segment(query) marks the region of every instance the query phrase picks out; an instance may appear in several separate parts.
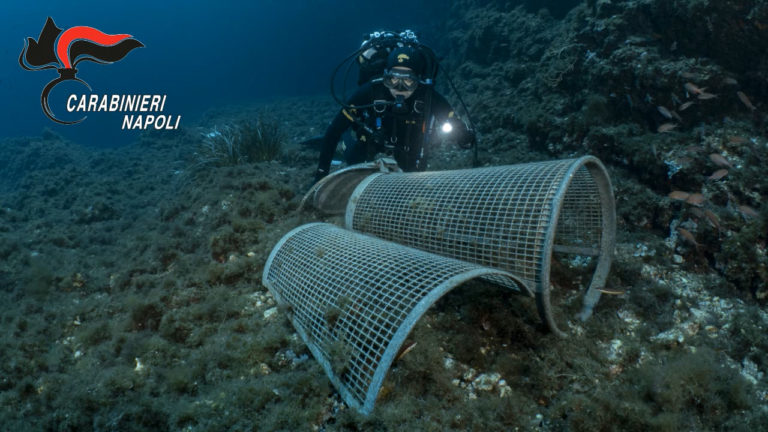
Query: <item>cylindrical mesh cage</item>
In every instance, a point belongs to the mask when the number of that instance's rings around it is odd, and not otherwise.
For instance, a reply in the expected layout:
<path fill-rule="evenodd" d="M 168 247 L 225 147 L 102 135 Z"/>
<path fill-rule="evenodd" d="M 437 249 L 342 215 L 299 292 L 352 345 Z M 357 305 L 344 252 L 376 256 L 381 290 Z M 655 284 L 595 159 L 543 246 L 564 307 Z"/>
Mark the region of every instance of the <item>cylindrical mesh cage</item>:
<path fill-rule="evenodd" d="M 273 249 L 264 269 L 263 282 L 281 304 L 287 304 L 293 324 L 346 402 L 363 413 L 370 413 L 387 372 L 402 344 L 420 317 L 442 296 L 451 289 L 473 278 L 485 277 L 527 293 L 525 285 L 509 272 L 434 254 L 347 230 L 329 224 L 315 223 L 302 226 L 286 234 Z"/>
<path fill-rule="evenodd" d="M 517 276 L 536 294 L 538 307 L 543 319 L 556 334 L 565 335 L 559 328 L 550 300 L 550 276 L 553 253 L 586 256 L 595 261 L 591 281 L 584 297 L 584 305 L 580 314 L 583 319 L 589 316 L 598 299 L 608 273 L 615 245 L 615 205 L 609 177 L 602 163 L 594 157 L 587 156 L 583 158 L 505 166 L 438 172 L 372 174 L 359 184 L 349 200 L 346 213 L 347 228 L 371 234 L 377 237 L 438 254 L 508 271 Z"/>

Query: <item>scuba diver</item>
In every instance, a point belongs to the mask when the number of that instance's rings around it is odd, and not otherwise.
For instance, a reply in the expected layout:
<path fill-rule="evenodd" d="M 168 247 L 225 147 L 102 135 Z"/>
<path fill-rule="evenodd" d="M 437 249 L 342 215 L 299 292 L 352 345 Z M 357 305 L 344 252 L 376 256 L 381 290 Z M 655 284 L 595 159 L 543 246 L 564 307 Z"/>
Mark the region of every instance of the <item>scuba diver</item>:
<path fill-rule="evenodd" d="M 455 116 L 453 108 L 433 87 L 435 77 L 437 73 L 437 62 L 431 50 L 417 43 L 406 43 L 398 42 L 393 48 L 377 52 L 380 57 L 386 54 L 386 62 L 383 75 L 370 80 L 371 72 L 362 65 L 365 55 L 371 51 L 360 49 L 361 76 L 359 84 L 362 84 L 344 104 L 333 93 L 333 78 L 332 83 L 332 93 L 342 107 L 320 140 L 320 157 L 314 179 L 315 183 L 327 175 L 338 143 L 343 134 L 351 127 L 357 140 L 345 149 L 345 158 L 348 165 L 374 160 L 379 155 L 392 156 L 403 171 L 420 171 L 426 169 L 431 144 L 444 137 L 467 149 L 477 144 L 475 134 L 465 123 Z M 408 33 L 414 42 L 413 32 Z"/>

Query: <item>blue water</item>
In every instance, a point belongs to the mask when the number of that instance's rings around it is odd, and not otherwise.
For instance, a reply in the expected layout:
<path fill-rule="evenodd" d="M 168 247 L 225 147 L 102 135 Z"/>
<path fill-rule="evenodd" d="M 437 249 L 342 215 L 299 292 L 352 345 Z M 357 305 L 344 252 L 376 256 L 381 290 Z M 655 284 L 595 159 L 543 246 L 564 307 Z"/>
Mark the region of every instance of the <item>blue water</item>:
<path fill-rule="evenodd" d="M 126 144 L 136 140 L 138 132 L 120 130 L 123 117 L 121 113 L 91 113 L 85 121 L 76 125 L 59 125 L 48 119 L 41 110 L 40 95 L 45 84 L 59 76 L 55 70 L 24 71 L 17 62 L 27 36 L 37 39 L 49 15 L 62 30 L 77 26 L 91 26 L 109 34 L 129 33 L 146 46 L 130 51 L 121 61 L 106 65 L 86 61 L 78 64 L 78 76 L 90 85 L 94 94 L 167 94 L 165 113 L 182 116 L 181 126 L 193 126 L 206 110 L 226 105 L 251 103 L 276 97 L 328 94 L 329 78 L 334 67 L 360 44 L 363 36 L 375 30 L 411 28 L 421 33 L 428 32 L 444 11 L 429 7 L 426 1 L 389 0 L 385 2 L 364 2 L 348 0 L 290 1 L 150 1 L 112 2 L 96 1 L 64 2 L 49 0 L 4 5 L 0 22 L 0 50 L 2 61 L 0 68 L 0 137 L 40 136 L 45 127 L 83 145 L 100 147 Z M 73 81 L 58 86 L 51 97 L 51 105 L 56 115 L 64 119 L 75 119 L 81 116 L 63 111 L 64 103 L 53 95 L 67 93 L 87 93 L 86 89 Z M 421 40 L 440 37 L 431 33 Z"/>

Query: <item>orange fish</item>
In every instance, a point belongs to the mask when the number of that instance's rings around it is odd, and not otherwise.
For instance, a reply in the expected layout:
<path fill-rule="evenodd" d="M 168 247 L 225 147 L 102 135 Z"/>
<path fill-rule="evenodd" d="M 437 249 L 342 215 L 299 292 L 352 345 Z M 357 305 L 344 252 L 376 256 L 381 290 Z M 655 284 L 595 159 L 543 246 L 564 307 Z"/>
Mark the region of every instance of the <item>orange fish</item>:
<path fill-rule="evenodd" d="M 728 174 L 728 170 L 723 168 L 716 171 L 711 174 L 708 178 L 710 180 L 718 180 L 724 177 Z"/>
<path fill-rule="evenodd" d="M 751 102 L 749 98 L 743 92 L 739 91 L 736 92 L 736 93 L 738 97 L 744 105 L 752 111 L 754 111 L 756 108 Z"/>
<path fill-rule="evenodd" d="M 745 205 L 739 205 L 738 208 L 739 212 L 740 212 L 745 216 L 751 218 L 756 218 L 759 216 L 759 212 L 753 208 L 749 206 Z"/>
<path fill-rule="evenodd" d="M 699 206 L 705 201 L 705 198 L 703 194 L 699 193 L 693 193 L 684 201 L 687 203 L 692 205 Z"/>
<path fill-rule="evenodd" d="M 713 153 L 709 155 L 710 160 L 716 165 L 723 167 L 733 168 L 731 167 L 733 167 L 731 163 L 721 155 L 716 153 Z"/>
<path fill-rule="evenodd" d="M 661 133 L 665 133 L 670 131 L 676 128 L 678 124 L 674 123 L 664 123 L 657 128 L 657 132 Z"/>
<path fill-rule="evenodd" d="M 696 241 L 695 238 L 692 233 L 685 229 L 678 226 L 677 230 L 681 237 L 692 244 L 698 249 L 699 245 Z"/>
<path fill-rule="evenodd" d="M 703 212 L 706 218 L 711 225 L 715 228 L 719 230 L 720 230 L 719 220 L 717 216 L 711 211 L 707 209 L 706 208 Z"/>
<path fill-rule="evenodd" d="M 684 201 L 688 199 L 690 195 L 688 192 L 681 191 L 677 190 L 674 190 L 668 194 L 669 199 Z"/>
<path fill-rule="evenodd" d="M 695 85 L 695 84 L 688 82 L 687 81 L 684 85 L 685 90 L 689 93 L 692 94 L 699 95 L 703 93 L 706 88 L 700 88 Z"/>

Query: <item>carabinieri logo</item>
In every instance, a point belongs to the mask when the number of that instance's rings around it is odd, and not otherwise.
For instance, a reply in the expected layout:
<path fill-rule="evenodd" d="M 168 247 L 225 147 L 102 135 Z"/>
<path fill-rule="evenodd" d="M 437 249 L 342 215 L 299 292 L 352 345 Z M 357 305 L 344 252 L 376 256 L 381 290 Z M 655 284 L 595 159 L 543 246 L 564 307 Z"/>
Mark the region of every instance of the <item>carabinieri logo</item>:
<path fill-rule="evenodd" d="M 82 61 L 91 61 L 102 64 L 110 64 L 120 60 L 132 50 L 145 45 L 128 34 L 109 35 L 89 26 L 78 26 L 63 30 L 57 27 L 52 18 L 48 17 L 44 27 L 36 41 L 29 36 L 19 58 L 19 65 L 26 70 L 32 71 L 56 68 L 60 76 L 47 84 L 41 93 L 41 105 L 45 115 L 55 122 L 62 124 L 73 124 L 81 122 L 84 118 L 73 121 L 65 121 L 57 119 L 54 115 L 48 103 L 48 95 L 54 87 L 63 81 L 74 80 L 86 86 L 90 92 L 91 87 L 84 81 L 76 77 L 77 70 L 75 66 Z"/>

